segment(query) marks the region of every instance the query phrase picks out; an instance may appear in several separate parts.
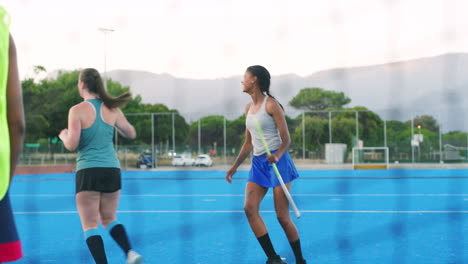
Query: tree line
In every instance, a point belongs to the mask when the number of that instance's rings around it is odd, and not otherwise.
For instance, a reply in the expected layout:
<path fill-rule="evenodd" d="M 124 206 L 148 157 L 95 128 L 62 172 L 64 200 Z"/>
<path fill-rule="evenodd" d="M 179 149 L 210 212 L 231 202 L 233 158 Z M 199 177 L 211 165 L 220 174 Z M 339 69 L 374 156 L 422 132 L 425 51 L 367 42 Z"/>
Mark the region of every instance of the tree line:
<path fill-rule="evenodd" d="M 346 107 L 352 100 L 342 92 L 337 92 L 315 87 L 313 88 L 304 88 L 288 103 L 293 107 L 306 112 L 295 117 L 286 116 L 292 142 L 291 151 L 298 155 L 302 152 L 303 130 L 305 130 L 305 149 L 307 153 L 324 153 L 325 144 L 330 142 L 330 136 L 333 143 L 345 143 L 349 149 L 355 145 L 358 139 L 363 141 L 365 146 L 384 146 L 384 122 L 377 114 L 362 106 Z M 68 109 L 82 100 L 78 93 L 77 86 L 79 70 L 65 72 L 59 72 L 56 78 L 48 78 L 37 81 L 33 77 L 22 80 L 25 114 L 27 124 L 26 143 L 50 144 L 57 141 L 57 136 L 61 129 L 67 127 Z M 133 95 L 130 101 L 122 109 L 139 134 L 137 140 L 131 143 L 121 139 L 123 144 L 151 144 L 151 118 L 153 118 L 154 130 L 154 141 L 156 145 L 172 141 L 172 118 L 174 118 L 175 138 L 177 144 L 196 150 L 198 143 L 198 121 L 202 124 L 201 145 L 204 146 L 216 144 L 222 147 L 224 140 L 224 116 L 220 115 L 207 116 L 190 123 L 175 109 L 169 109 L 165 104 L 144 104 L 140 95 Z M 411 152 L 411 121 L 388 120 L 386 126 L 387 146 L 394 155 Z M 420 149 L 423 153 L 439 149 L 439 124 L 431 115 L 416 116 L 413 121 L 415 134 L 421 132 L 425 137 Z M 245 114 L 233 120 L 226 120 L 226 138 L 227 146 L 239 149 L 245 138 Z M 443 142 L 458 146 L 467 146 L 467 133 L 458 131 L 443 134 Z M 108 91 L 113 97 L 131 89 L 127 87 L 109 78 L 106 83 Z M 159 113 L 154 115 L 135 115 L 141 113 Z M 358 112 L 358 128 L 356 129 L 356 112 Z M 40 65 L 37 71 L 46 71 Z M 356 138 L 356 131 L 360 134 Z"/>

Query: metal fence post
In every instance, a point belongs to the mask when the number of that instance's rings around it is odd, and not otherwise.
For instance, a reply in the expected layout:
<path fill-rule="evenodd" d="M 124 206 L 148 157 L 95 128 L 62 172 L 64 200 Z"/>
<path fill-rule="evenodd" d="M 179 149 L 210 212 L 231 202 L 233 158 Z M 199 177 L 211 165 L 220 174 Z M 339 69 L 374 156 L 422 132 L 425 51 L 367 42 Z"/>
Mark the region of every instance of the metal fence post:
<path fill-rule="evenodd" d="M 152 151 L 151 149 L 152 155 L 152 167 L 155 168 L 156 164 L 156 159 L 154 141 L 154 113 L 151 113 L 151 143 Z"/>
<path fill-rule="evenodd" d="M 201 117 L 198 121 L 198 154 L 201 154 Z"/>
<path fill-rule="evenodd" d="M 384 146 L 387 147 L 387 132 L 386 121 L 384 118 Z"/>
<path fill-rule="evenodd" d="M 439 163 L 443 163 L 443 159 L 442 146 L 442 128 L 441 130 L 442 124 L 442 117 L 441 119 L 442 115 L 440 111 L 439 114 L 439 121 L 440 119 L 439 126 Z"/>
<path fill-rule="evenodd" d="M 411 118 L 411 141 L 410 139 L 411 147 L 412 163 L 414 163 L 414 148 L 413 144 L 414 134 L 414 115 L 412 115 Z"/>
<path fill-rule="evenodd" d="M 305 112 L 303 112 L 302 115 L 302 145 L 303 155 L 302 159 L 305 160 Z"/>
<path fill-rule="evenodd" d="M 331 115 L 331 111 L 329 111 L 329 142 L 331 145 L 332 141 L 332 126 Z"/>
<path fill-rule="evenodd" d="M 175 119 L 175 114 L 176 113 L 172 112 L 172 145 L 174 154 L 176 152 L 175 149 L 175 122 L 174 117 Z"/>
<path fill-rule="evenodd" d="M 223 129 L 223 140 L 224 148 L 223 152 L 224 164 L 225 165 L 227 164 L 226 155 L 226 151 L 227 149 L 226 140 L 227 142 L 226 137 L 227 132 L 226 129 L 226 117 L 222 117 L 224 118 Z"/>
<path fill-rule="evenodd" d="M 359 125 L 358 120 L 359 116 L 358 115 L 358 111 L 355 111 L 356 127 L 356 141 L 355 143 L 357 148 L 359 144 Z"/>

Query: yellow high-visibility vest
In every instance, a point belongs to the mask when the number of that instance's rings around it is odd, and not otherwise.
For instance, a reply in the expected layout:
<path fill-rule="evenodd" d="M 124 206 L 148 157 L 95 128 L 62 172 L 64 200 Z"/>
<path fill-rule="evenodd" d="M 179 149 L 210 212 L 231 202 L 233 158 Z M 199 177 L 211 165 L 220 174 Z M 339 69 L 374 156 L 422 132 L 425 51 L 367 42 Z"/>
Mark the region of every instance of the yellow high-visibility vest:
<path fill-rule="evenodd" d="M 4 8 L 0 6 L 0 200 L 2 200 L 8 189 L 10 176 L 10 141 L 8 124 L 7 119 L 7 84 L 9 64 L 9 35 L 10 17 Z"/>

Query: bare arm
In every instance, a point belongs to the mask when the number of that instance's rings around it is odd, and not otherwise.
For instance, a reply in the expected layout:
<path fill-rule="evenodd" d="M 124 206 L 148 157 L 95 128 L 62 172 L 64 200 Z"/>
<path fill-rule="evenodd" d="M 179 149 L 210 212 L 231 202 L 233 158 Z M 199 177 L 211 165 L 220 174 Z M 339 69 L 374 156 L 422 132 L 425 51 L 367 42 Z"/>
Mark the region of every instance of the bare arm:
<path fill-rule="evenodd" d="M 63 129 L 59 135 L 59 137 L 62 141 L 66 149 L 70 151 L 74 151 L 78 146 L 81 134 L 81 122 L 79 116 L 79 109 L 80 105 L 76 105 L 69 110 L 68 121 L 68 129 Z"/>
<path fill-rule="evenodd" d="M 237 157 L 233 166 L 226 173 L 226 178 L 227 182 L 232 183 L 232 176 L 236 173 L 237 169 L 251 152 L 253 148 L 251 135 L 248 129 L 246 129 L 245 140 L 243 145 Z M 246 117 L 250 107 L 250 103 L 245 109 Z"/>
<path fill-rule="evenodd" d="M 128 121 L 121 110 L 117 108 L 116 111 L 118 111 L 117 113 L 117 117 L 116 121 L 115 126 L 120 135 L 121 135 L 126 138 L 131 139 L 135 139 L 136 137 L 136 133 L 135 129 Z"/>
<path fill-rule="evenodd" d="M 285 118 L 283 109 L 282 109 L 277 101 L 271 98 L 268 98 L 267 103 L 267 113 L 271 115 L 275 121 L 279 131 L 282 141 L 278 151 L 268 157 L 269 163 L 276 163 L 288 149 L 291 141 L 287 125 Z"/>
<path fill-rule="evenodd" d="M 232 167 L 236 169 L 237 169 L 251 152 L 253 148 L 252 142 L 251 139 L 251 135 L 248 129 L 246 129 L 245 141 L 237 157 L 233 166 Z"/>
<path fill-rule="evenodd" d="M 13 39 L 10 34 L 9 55 L 9 63 L 7 87 L 7 115 L 10 139 L 10 182 L 13 177 L 23 144 L 25 132 L 25 123 L 23 105 L 21 85 L 20 85 L 17 62 L 16 49 Z"/>

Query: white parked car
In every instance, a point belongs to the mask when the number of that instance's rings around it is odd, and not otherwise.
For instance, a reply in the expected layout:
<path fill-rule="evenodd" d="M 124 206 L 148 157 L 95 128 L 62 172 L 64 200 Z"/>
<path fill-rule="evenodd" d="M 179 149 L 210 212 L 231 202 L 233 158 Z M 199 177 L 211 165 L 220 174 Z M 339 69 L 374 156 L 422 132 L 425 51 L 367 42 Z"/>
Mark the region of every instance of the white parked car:
<path fill-rule="evenodd" d="M 172 166 L 192 166 L 195 164 L 195 160 L 191 158 L 191 156 L 180 155 L 176 155 L 175 157 L 174 155 L 172 162 Z"/>
<path fill-rule="evenodd" d="M 205 154 L 200 154 L 202 155 L 198 155 L 196 160 L 195 161 L 195 166 L 211 166 L 213 165 L 213 161 L 209 155 Z"/>

